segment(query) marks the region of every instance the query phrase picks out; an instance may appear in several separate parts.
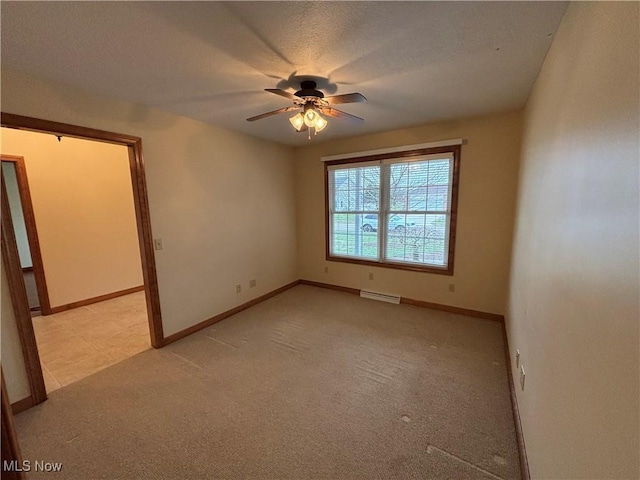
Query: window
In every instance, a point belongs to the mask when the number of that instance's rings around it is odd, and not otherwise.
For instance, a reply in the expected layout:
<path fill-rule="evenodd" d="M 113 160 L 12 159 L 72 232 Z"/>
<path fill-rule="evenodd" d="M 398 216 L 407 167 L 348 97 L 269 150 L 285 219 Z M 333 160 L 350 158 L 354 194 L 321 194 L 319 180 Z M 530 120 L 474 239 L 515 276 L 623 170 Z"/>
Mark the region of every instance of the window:
<path fill-rule="evenodd" d="M 370 156 L 325 163 L 327 200 L 327 259 L 447 274 L 453 274 L 454 245 L 460 145 Z"/>

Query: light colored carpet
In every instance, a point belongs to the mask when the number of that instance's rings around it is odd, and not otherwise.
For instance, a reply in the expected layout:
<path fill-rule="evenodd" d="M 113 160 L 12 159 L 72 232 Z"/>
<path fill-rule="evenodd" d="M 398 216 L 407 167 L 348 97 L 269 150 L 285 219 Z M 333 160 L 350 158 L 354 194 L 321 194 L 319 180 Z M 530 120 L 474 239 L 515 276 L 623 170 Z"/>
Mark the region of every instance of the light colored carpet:
<path fill-rule="evenodd" d="M 44 475 L 30 474 L 30 478 L 123 479 L 297 479 L 426 478 L 471 479 L 518 478 L 519 467 L 500 323 L 402 305 L 385 304 L 348 294 L 306 286 L 299 286 L 163 349 L 147 351 L 52 393 L 48 401 L 15 417 L 25 459 L 64 462 L 62 473 Z"/>

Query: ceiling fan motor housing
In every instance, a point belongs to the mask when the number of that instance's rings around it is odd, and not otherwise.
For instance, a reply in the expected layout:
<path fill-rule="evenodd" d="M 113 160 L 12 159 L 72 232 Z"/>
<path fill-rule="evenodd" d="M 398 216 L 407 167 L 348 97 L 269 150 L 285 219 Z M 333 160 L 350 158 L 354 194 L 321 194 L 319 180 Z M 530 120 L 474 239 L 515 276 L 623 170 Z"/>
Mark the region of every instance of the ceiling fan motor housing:
<path fill-rule="evenodd" d="M 299 97 L 309 97 L 324 98 L 324 94 L 320 91 L 316 89 L 317 83 L 314 81 L 307 80 L 301 82 L 301 89 L 294 94 Z"/>

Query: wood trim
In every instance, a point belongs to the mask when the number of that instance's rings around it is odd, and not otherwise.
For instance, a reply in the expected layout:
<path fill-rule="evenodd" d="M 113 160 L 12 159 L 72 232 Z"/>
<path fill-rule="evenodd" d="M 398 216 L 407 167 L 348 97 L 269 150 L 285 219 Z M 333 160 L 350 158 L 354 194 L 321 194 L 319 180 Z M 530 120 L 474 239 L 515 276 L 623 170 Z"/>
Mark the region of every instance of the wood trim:
<path fill-rule="evenodd" d="M 140 137 L 106 131 L 36 118 L 2 112 L 1 111 L 0 116 L 1 125 L 4 127 L 70 137 L 82 139 L 91 139 L 121 145 L 132 145 L 141 140 Z"/>
<path fill-rule="evenodd" d="M 386 261 L 382 262 L 370 261 L 354 258 L 346 258 L 335 256 L 330 256 L 325 259 L 331 262 L 348 263 L 360 265 L 403 270 L 452 276 L 453 272 L 449 268 L 445 269 L 429 267 L 424 267 L 407 264 L 403 264 Z"/>
<path fill-rule="evenodd" d="M 467 144 L 464 138 L 453 139 L 428 142 L 420 144 L 416 144 L 393 147 L 348 153 L 325 156 L 320 157 L 322 162 L 340 160 L 349 160 L 347 159 L 382 154 L 397 153 L 412 150 L 424 149 L 428 148 L 447 147 L 458 145 Z"/>
<path fill-rule="evenodd" d="M 461 145 L 450 145 L 441 147 L 423 148 L 398 152 L 392 152 L 324 162 L 325 223 L 325 260 L 330 261 L 348 263 L 418 272 L 452 276 L 454 272 L 456 235 L 458 211 L 458 197 L 460 170 Z M 403 264 L 382 260 L 378 261 L 332 256 L 330 250 L 329 223 L 329 166 L 384 160 L 392 158 L 408 158 L 418 156 L 437 154 L 453 153 L 453 164 L 449 237 L 447 269 L 426 266 Z"/>
<path fill-rule="evenodd" d="M 22 269 L 23 273 L 29 273 L 34 271 L 33 267 L 23 267 Z"/>
<path fill-rule="evenodd" d="M 32 407 L 36 405 L 36 403 L 32 395 L 29 396 L 22 399 L 11 404 L 11 409 L 13 414 L 15 415 Z"/>
<path fill-rule="evenodd" d="M 164 341 L 165 346 L 200 330 L 208 327 L 235 314 L 283 292 L 299 284 L 334 290 L 356 295 L 360 295 L 360 289 L 301 279 L 279 288 L 275 290 L 204 321 L 180 331 L 165 338 Z M 490 320 L 503 322 L 505 318 L 501 315 L 428 302 L 401 297 L 401 303 L 406 304 L 464 315 Z"/>
<path fill-rule="evenodd" d="M 479 311 L 475 310 L 435 303 L 412 299 L 411 298 L 401 297 L 400 303 L 436 310 L 483 319 L 499 322 L 504 322 L 504 316 L 502 315 Z"/>
<path fill-rule="evenodd" d="M 242 311 L 258 304 L 291 288 L 301 283 L 299 280 L 293 282 L 276 289 L 263 295 L 208 319 L 178 332 L 164 338 L 164 344 L 167 345 L 199 331 Z"/>
<path fill-rule="evenodd" d="M 15 166 L 19 192 L 31 257 L 33 266 L 32 269 L 34 273 L 36 286 L 39 302 L 39 307 L 42 315 L 48 315 L 52 313 L 51 309 L 42 256 L 33 207 L 30 192 L 27 173 L 24 158 L 21 156 L 5 155 L 0 155 L 1 160 L 14 163 Z"/>
<path fill-rule="evenodd" d="M 360 289 L 353 288 L 324 283 L 301 279 L 300 284 L 339 291 L 356 295 L 360 295 Z"/>
<path fill-rule="evenodd" d="M 324 162 L 327 165 L 336 165 L 384 160 L 395 158 L 405 158 L 425 155 L 446 153 L 450 153 L 460 149 L 460 145 L 451 145 L 447 146 L 426 148 L 421 148 L 396 152 L 392 152 L 362 156 Z"/>
<path fill-rule="evenodd" d="M 520 472 L 521 480 L 530 480 L 530 474 L 521 420 L 519 412 L 512 367 L 511 358 L 506 327 L 506 322 L 503 322 L 502 329 L 505 348 L 505 361 L 508 374 L 508 380 L 512 407 L 513 417 L 515 427 L 520 467 Z"/>
<path fill-rule="evenodd" d="M 141 139 L 129 146 L 130 170 L 135 201 L 134 204 L 142 264 L 143 278 L 146 289 L 146 301 L 151 339 L 151 343 L 154 348 L 161 348 L 164 344 L 164 333 L 161 312 L 159 289 L 157 275 L 149 206 Z"/>
<path fill-rule="evenodd" d="M 57 122 L 1 112 L 0 119 L 3 127 L 99 141 L 128 146 L 134 201 L 146 297 L 151 343 L 154 348 L 162 348 L 164 338 L 161 311 L 153 245 L 149 205 L 146 184 L 141 138 L 134 136 L 67 124 Z"/>
<path fill-rule="evenodd" d="M 452 148 L 454 156 L 454 169 L 452 182 L 451 206 L 449 236 L 449 254 L 447 266 L 448 266 L 447 270 L 453 275 L 455 259 L 455 249 L 458 213 L 458 198 L 460 171 L 461 145 L 457 145 Z"/>
<path fill-rule="evenodd" d="M 18 469 L 14 470 L 4 470 L 5 462 L 9 463 L 14 462 L 20 467 L 22 466 L 22 456 L 13 419 L 13 415 L 9 401 L 3 374 L 1 374 L 1 443 L 2 478 L 6 480 L 21 480 L 26 478 L 25 474 Z"/>
<path fill-rule="evenodd" d="M 484 312 L 475 310 L 429 302 L 403 297 L 402 296 L 399 303 L 410 305 L 463 315 L 500 322 L 504 322 L 504 316 L 502 315 Z M 330 289 L 353 294 L 360 295 L 360 289 L 307 280 L 300 280 L 300 284 L 308 285 L 317 287 Z"/>
<path fill-rule="evenodd" d="M 145 290 L 145 285 L 134 287 L 87 299 L 78 301 L 63 305 L 57 306 L 51 308 L 51 313 L 58 313 L 69 310 L 115 298 L 133 293 L 139 292 Z"/>
<path fill-rule="evenodd" d="M 15 318 L 31 394 L 36 404 L 46 401 L 47 397 L 41 365 L 32 322 L 26 290 L 18 253 L 16 240 L 9 207 L 4 177 L 0 175 L 1 183 L 1 241 L 2 259 L 5 269 Z"/>
<path fill-rule="evenodd" d="M 324 211 L 325 221 L 325 259 L 328 260 L 331 258 L 330 246 L 330 242 L 329 207 L 329 170 L 327 167 L 327 163 L 325 163 L 323 169 L 324 167 L 324 194 L 325 198 L 324 205 L 325 213 Z"/>

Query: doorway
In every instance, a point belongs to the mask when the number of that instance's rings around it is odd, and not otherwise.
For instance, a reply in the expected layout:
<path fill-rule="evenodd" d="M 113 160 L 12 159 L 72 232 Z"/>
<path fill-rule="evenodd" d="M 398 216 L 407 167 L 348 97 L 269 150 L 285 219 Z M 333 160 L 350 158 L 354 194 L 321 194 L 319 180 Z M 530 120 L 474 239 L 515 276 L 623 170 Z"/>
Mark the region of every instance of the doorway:
<path fill-rule="evenodd" d="M 146 331 L 146 346 L 161 347 L 164 339 L 162 329 L 156 276 L 142 156 L 141 142 L 139 138 L 64 124 L 2 113 L 2 126 L 32 132 L 47 133 L 50 138 L 58 137 L 60 141 L 80 139 L 124 146 L 125 166 L 128 162 L 129 186 L 133 202 L 131 221 L 138 264 L 141 268 L 139 284 L 113 292 L 73 301 L 62 301 L 59 289 L 49 287 L 42 257 L 41 247 L 28 188 L 24 158 L 2 156 L 3 196 L 17 188 L 21 212 L 12 207 L 11 215 L 3 216 L 2 234 L 4 263 L 9 279 L 8 283 L 15 309 L 15 297 L 22 306 L 22 315 L 16 314 L 16 323 L 22 323 L 20 330 L 24 356 L 30 379 L 35 376 L 36 389 L 32 388 L 32 395 L 37 388 L 38 378 L 48 377 L 47 357 L 52 348 L 35 339 L 43 332 L 48 333 L 66 331 L 77 335 L 84 343 L 99 342 L 116 347 L 122 346 L 132 335 L 117 331 L 120 327 L 130 333 L 135 331 L 138 335 Z M 80 323 L 91 324 L 90 338 L 77 330 Z M 111 315 L 118 319 L 119 325 L 108 325 L 102 320 Z M 14 216 L 13 235 L 6 235 L 7 229 L 6 220 L 10 220 Z M 43 401 L 46 395 L 33 399 L 33 404 Z M 106 337 L 99 337 L 100 330 L 106 331 Z M 51 391 L 51 382 L 49 377 L 46 388 Z M 135 326 L 129 323 L 136 314 Z M 136 347 L 129 344 L 129 350 L 134 351 Z M 44 316 L 36 317 L 39 309 Z M 74 376 L 67 375 L 67 381 Z"/>
<path fill-rule="evenodd" d="M 39 316 L 42 312 L 46 315 L 51 313 L 43 268 L 39 243 L 26 172 L 24 158 L 19 156 L 1 155 L 2 175 L 18 251 L 20 265 L 25 285 L 31 316 Z"/>

